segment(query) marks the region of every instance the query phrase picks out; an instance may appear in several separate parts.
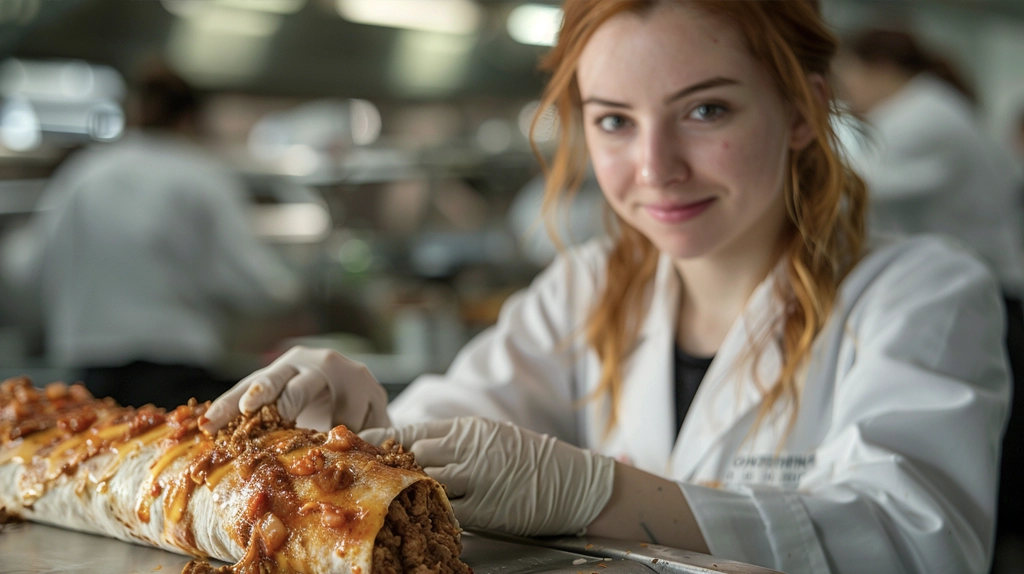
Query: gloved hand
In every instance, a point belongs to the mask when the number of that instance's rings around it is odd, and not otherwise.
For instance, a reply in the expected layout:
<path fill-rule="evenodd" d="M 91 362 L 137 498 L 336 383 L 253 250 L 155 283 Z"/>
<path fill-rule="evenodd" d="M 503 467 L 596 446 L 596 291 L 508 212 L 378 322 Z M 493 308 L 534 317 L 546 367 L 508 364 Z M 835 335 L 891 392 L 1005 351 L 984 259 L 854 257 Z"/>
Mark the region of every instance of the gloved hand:
<path fill-rule="evenodd" d="M 477 417 L 465 417 L 455 419 L 425 422 L 396 429 L 372 429 L 359 435 L 370 443 L 379 444 L 391 437 L 415 454 L 416 459 L 428 474 L 446 486 L 455 514 L 462 526 L 503 532 L 522 536 L 580 534 L 604 508 L 612 493 L 615 463 L 611 458 L 572 446 L 547 435 L 541 435 L 508 423 L 500 423 Z"/>
<path fill-rule="evenodd" d="M 205 432 L 215 432 L 240 413 L 249 414 L 276 400 L 280 415 L 289 420 L 299 420 L 300 426 L 325 430 L 342 423 L 355 432 L 368 428 L 391 426 L 386 410 L 387 402 L 386 392 L 365 366 L 334 351 L 296 346 L 286 352 L 268 366 L 253 373 L 239 382 L 213 402 L 200 425 Z"/>

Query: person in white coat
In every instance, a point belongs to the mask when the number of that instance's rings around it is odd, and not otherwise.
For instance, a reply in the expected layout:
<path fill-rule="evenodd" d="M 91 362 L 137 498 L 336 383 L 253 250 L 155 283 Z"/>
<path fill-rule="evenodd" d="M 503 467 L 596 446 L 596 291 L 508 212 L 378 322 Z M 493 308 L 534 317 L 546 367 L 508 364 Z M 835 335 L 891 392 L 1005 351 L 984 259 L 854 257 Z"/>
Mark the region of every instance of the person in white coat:
<path fill-rule="evenodd" d="M 816 2 L 567 0 L 558 44 L 544 63 L 551 77 L 543 102 L 559 109 L 561 142 L 547 170 L 548 193 L 558 194 L 591 166 L 618 223 L 613 237 L 564 253 L 523 292 L 506 301 L 498 323 L 468 344 L 445 375 L 423 375 L 385 410 L 384 392 L 363 366 L 331 351 L 296 347 L 212 403 L 201 426 L 210 433 L 235 416 L 275 401 L 281 414 L 308 425 L 346 424 L 372 443 L 394 436 L 448 490 L 462 526 L 525 535 L 579 534 L 649 541 L 797 573 L 851 572 L 981 573 L 991 558 L 999 440 L 1006 417 L 1009 390 L 999 285 L 982 261 L 950 241 L 929 237 L 898 241 L 864 235 L 865 187 L 836 152 L 827 79 L 836 41 L 822 21 Z"/>
<path fill-rule="evenodd" d="M 960 239 L 977 251 L 993 270 L 1008 296 L 1019 300 L 1024 293 L 1024 232 L 1021 228 L 1021 206 L 1018 196 L 1018 175 L 1011 154 L 984 133 L 976 117 L 973 92 L 948 63 L 925 51 L 909 33 L 894 30 L 866 29 L 848 40 L 838 73 L 846 100 L 852 111 L 865 117 L 867 130 L 860 142 L 850 150 L 851 165 L 867 183 L 871 200 L 870 227 L 896 234 L 943 233 Z"/>
<path fill-rule="evenodd" d="M 42 300 L 48 358 L 53 364 L 76 371 L 93 394 L 133 406 L 152 403 L 170 410 L 194 398 L 210 401 L 232 386 L 214 372 L 223 355 L 229 322 L 237 316 L 282 308 L 297 301 L 300 288 L 295 275 L 255 236 L 247 216 L 246 192 L 240 179 L 196 143 L 200 102 L 196 91 L 170 70 L 154 67 L 138 85 L 139 125 L 118 142 L 87 148 L 68 159 L 51 178 L 40 201 L 42 209 L 31 224 L 31 252 L 22 280 L 37 285 Z"/>

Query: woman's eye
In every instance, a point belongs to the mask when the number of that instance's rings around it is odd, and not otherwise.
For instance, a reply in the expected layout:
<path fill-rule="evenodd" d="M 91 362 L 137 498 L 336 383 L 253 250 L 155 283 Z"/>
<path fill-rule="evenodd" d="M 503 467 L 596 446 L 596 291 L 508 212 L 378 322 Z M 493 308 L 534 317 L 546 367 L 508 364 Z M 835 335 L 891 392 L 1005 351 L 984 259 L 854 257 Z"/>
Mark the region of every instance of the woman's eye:
<path fill-rule="evenodd" d="M 719 104 L 712 104 L 702 104 L 698 106 L 691 112 L 690 117 L 696 119 L 704 121 L 711 121 L 719 118 L 725 114 L 728 110 L 723 106 Z"/>
<path fill-rule="evenodd" d="M 619 130 L 625 125 L 626 121 L 622 116 L 614 115 L 600 117 L 597 121 L 598 126 L 604 131 L 609 132 L 614 132 Z"/>

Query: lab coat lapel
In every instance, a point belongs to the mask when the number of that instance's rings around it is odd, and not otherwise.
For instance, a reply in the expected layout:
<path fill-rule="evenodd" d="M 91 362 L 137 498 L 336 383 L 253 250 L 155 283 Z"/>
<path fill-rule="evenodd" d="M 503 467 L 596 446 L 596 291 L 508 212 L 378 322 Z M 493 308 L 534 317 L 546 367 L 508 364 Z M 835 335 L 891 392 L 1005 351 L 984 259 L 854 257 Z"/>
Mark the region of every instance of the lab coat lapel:
<path fill-rule="evenodd" d="M 669 476 L 678 480 L 693 480 L 695 472 L 705 463 L 717 467 L 726 462 L 722 457 L 730 457 L 747 437 L 748 430 L 762 399 L 762 393 L 756 381 L 768 386 L 775 380 L 781 367 L 781 353 L 777 344 L 768 344 L 757 358 L 757 380 L 751 371 L 753 357 L 749 351 L 753 342 L 762 341 L 767 335 L 773 342 L 778 340 L 780 324 L 778 320 L 779 306 L 774 299 L 775 275 L 781 270 L 777 269 L 754 290 L 744 311 L 731 328 L 697 391 L 671 455 Z"/>
<path fill-rule="evenodd" d="M 673 366 L 674 329 L 678 312 L 680 282 L 671 259 L 664 255 L 659 259 L 647 313 L 639 332 L 634 351 L 622 369 L 624 383 L 619 421 L 621 431 L 631 457 L 630 463 L 643 470 L 659 474 L 666 472 L 675 432 Z"/>

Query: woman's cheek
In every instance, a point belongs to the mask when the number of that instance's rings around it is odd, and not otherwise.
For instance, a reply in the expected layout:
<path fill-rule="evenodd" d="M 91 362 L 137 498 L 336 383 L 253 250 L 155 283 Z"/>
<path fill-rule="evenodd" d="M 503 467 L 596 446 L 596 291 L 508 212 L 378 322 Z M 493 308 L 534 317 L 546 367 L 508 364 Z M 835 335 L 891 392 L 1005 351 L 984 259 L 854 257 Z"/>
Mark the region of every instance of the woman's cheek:
<path fill-rule="evenodd" d="M 691 147 L 692 166 L 702 172 L 706 178 L 725 184 L 736 176 L 737 163 L 743 163 L 737 161 L 737 143 L 733 138 L 705 141 L 702 145 Z"/>
<path fill-rule="evenodd" d="M 765 154 L 761 148 L 767 143 L 759 136 L 753 136 L 748 139 L 742 140 L 730 138 L 719 141 L 714 148 L 714 154 L 706 159 L 706 163 L 716 170 L 723 182 L 740 189 L 749 189 L 758 187 L 764 183 L 766 177 L 770 177 L 770 166 L 773 162 L 765 159 L 772 154 Z"/>
<path fill-rule="evenodd" d="M 601 151 L 595 153 L 591 151 L 591 162 L 595 175 L 602 190 L 608 199 L 612 201 L 620 200 L 625 197 L 632 179 L 631 168 L 628 162 L 612 154 Z"/>

